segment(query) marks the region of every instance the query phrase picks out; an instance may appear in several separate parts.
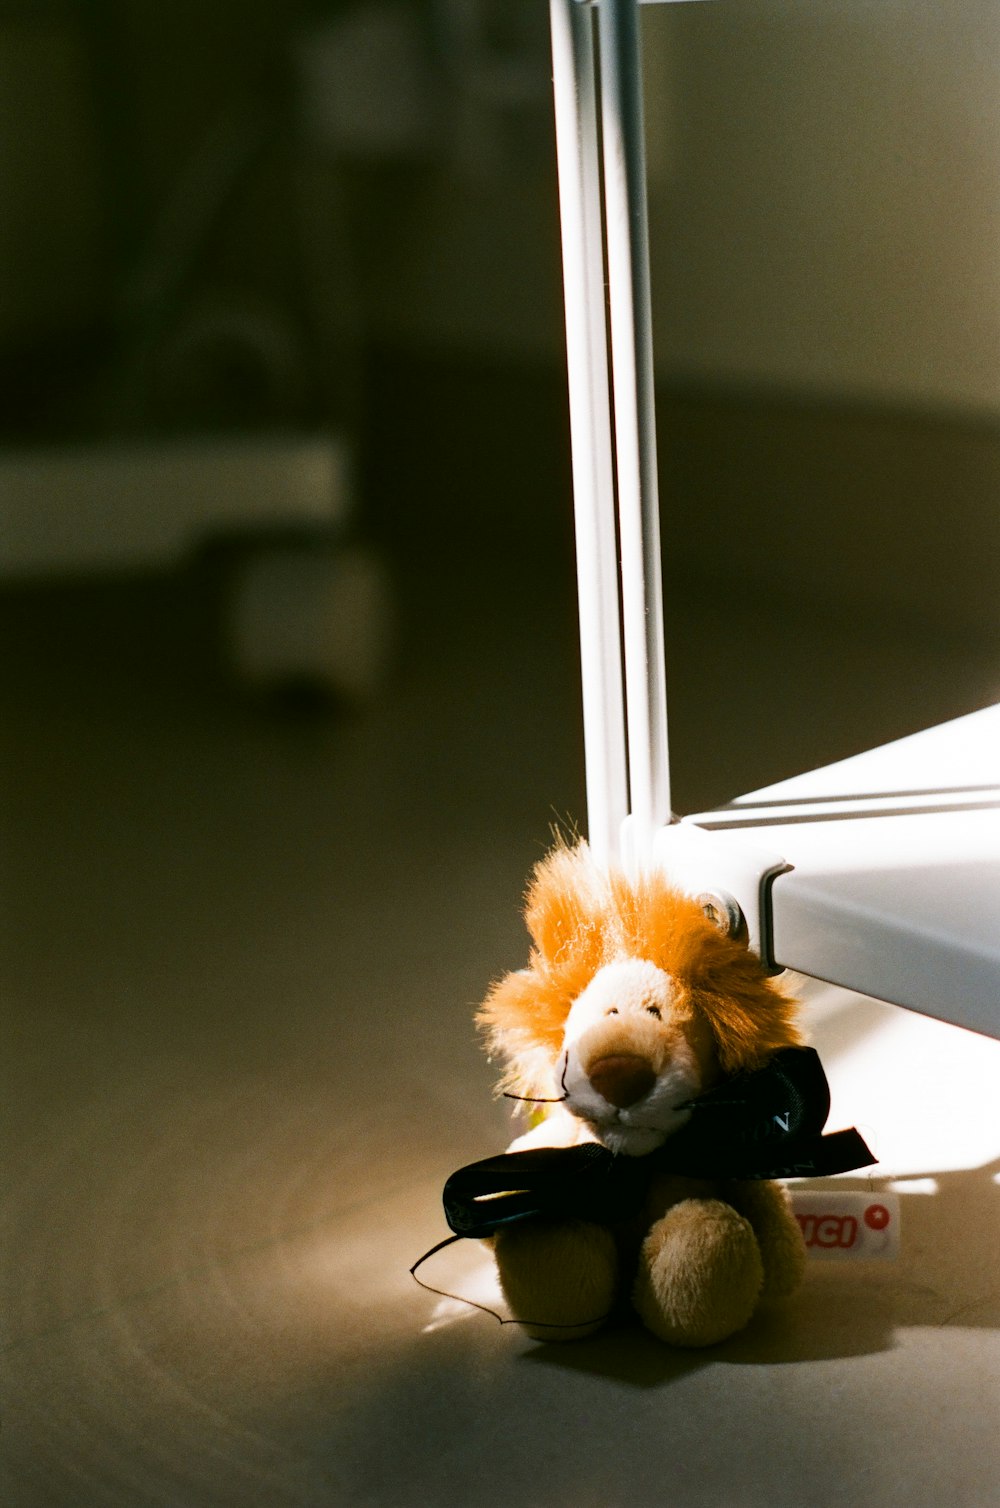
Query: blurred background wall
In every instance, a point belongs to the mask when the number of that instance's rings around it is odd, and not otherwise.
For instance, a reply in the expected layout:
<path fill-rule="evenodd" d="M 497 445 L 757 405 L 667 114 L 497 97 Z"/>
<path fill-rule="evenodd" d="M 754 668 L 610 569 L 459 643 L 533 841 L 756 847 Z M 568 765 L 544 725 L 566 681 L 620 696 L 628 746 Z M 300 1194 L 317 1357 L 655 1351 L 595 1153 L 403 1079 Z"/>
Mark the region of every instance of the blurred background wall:
<path fill-rule="evenodd" d="M 452 540 L 569 541 L 568 459 L 545 0 L 173 0 L 0 0 L 0 379 L 0 434 L 9 448 L 71 439 L 337 426 L 358 449 L 363 526 L 389 548 Z M 667 570 L 821 601 L 995 632 L 1000 528 L 1000 16 L 989 0 L 725 0 L 645 9 L 653 266 Z"/>

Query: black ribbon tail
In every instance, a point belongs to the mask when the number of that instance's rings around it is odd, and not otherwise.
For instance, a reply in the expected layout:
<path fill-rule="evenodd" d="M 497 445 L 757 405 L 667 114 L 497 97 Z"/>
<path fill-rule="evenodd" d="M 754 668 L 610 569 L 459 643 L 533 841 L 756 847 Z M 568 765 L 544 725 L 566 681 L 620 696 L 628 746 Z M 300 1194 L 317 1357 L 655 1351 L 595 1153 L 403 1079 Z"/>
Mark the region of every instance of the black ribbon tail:
<path fill-rule="evenodd" d="M 779 1179 L 786 1178 L 813 1178 L 824 1177 L 855 1170 L 873 1165 L 877 1160 L 855 1127 L 826 1135 L 803 1139 L 787 1150 L 785 1165 L 755 1176 Z"/>

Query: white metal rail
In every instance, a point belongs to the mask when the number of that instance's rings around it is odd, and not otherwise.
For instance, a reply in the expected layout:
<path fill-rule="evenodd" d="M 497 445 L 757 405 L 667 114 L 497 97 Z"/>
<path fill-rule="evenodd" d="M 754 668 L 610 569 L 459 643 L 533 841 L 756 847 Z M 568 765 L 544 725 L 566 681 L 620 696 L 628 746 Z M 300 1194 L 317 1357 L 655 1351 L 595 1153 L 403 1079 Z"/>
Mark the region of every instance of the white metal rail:
<path fill-rule="evenodd" d="M 671 818 L 665 680 L 641 60 L 637 0 L 550 0 L 567 328 L 572 450 L 577 532 L 589 837 L 600 861 L 640 863 L 650 860 L 654 833 Z M 610 359 L 605 331 L 605 268 L 607 274 Z M 619 606 L 618 546 L 622 555 Z"/>

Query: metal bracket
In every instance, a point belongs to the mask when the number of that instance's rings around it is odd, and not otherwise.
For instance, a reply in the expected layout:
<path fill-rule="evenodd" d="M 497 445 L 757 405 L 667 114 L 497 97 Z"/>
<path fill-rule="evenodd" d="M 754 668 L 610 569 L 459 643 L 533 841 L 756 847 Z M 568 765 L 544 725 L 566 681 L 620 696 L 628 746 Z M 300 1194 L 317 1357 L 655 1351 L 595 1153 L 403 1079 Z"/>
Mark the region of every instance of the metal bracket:
<path fill-rule="evenodd" d="M 779 973 L 782 966 L 776 963 L 773 950 L 770 892 L 774 878 L 792 868 L 781 855 L 745 842 L 733 834 L 708 831 L 689 820 L 675 822 L 661 829 L 653 842 L 653 861 L 677 888 L 717 910 L 714 918 L 727 931 L 737 933 L 740 912 L 745 926 L 748 943 L 770 973 Z M 739 909 L 734 914 L 731 902 Z"/>

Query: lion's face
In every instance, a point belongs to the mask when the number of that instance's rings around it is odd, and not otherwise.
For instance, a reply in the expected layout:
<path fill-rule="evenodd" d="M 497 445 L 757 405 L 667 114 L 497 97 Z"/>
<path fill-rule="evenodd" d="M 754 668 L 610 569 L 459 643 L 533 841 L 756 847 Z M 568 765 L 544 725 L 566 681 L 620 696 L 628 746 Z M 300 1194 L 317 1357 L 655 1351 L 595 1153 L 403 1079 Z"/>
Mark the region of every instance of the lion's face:
<path fill-rule="evenodd" d="M 566 1095 L 565 1108 L 587 1123 L 598 1140 L 614 1152 L 641 1157 L 657 1148 L 690 1117 L 690 1102 L 718 1076 L 710 1031 L 685 1006 L 684 991 L 669 974 L 652 962 L 624 956 L 599 969 L 571 1006 L 566 1022 L 559 1076 Z"/>

